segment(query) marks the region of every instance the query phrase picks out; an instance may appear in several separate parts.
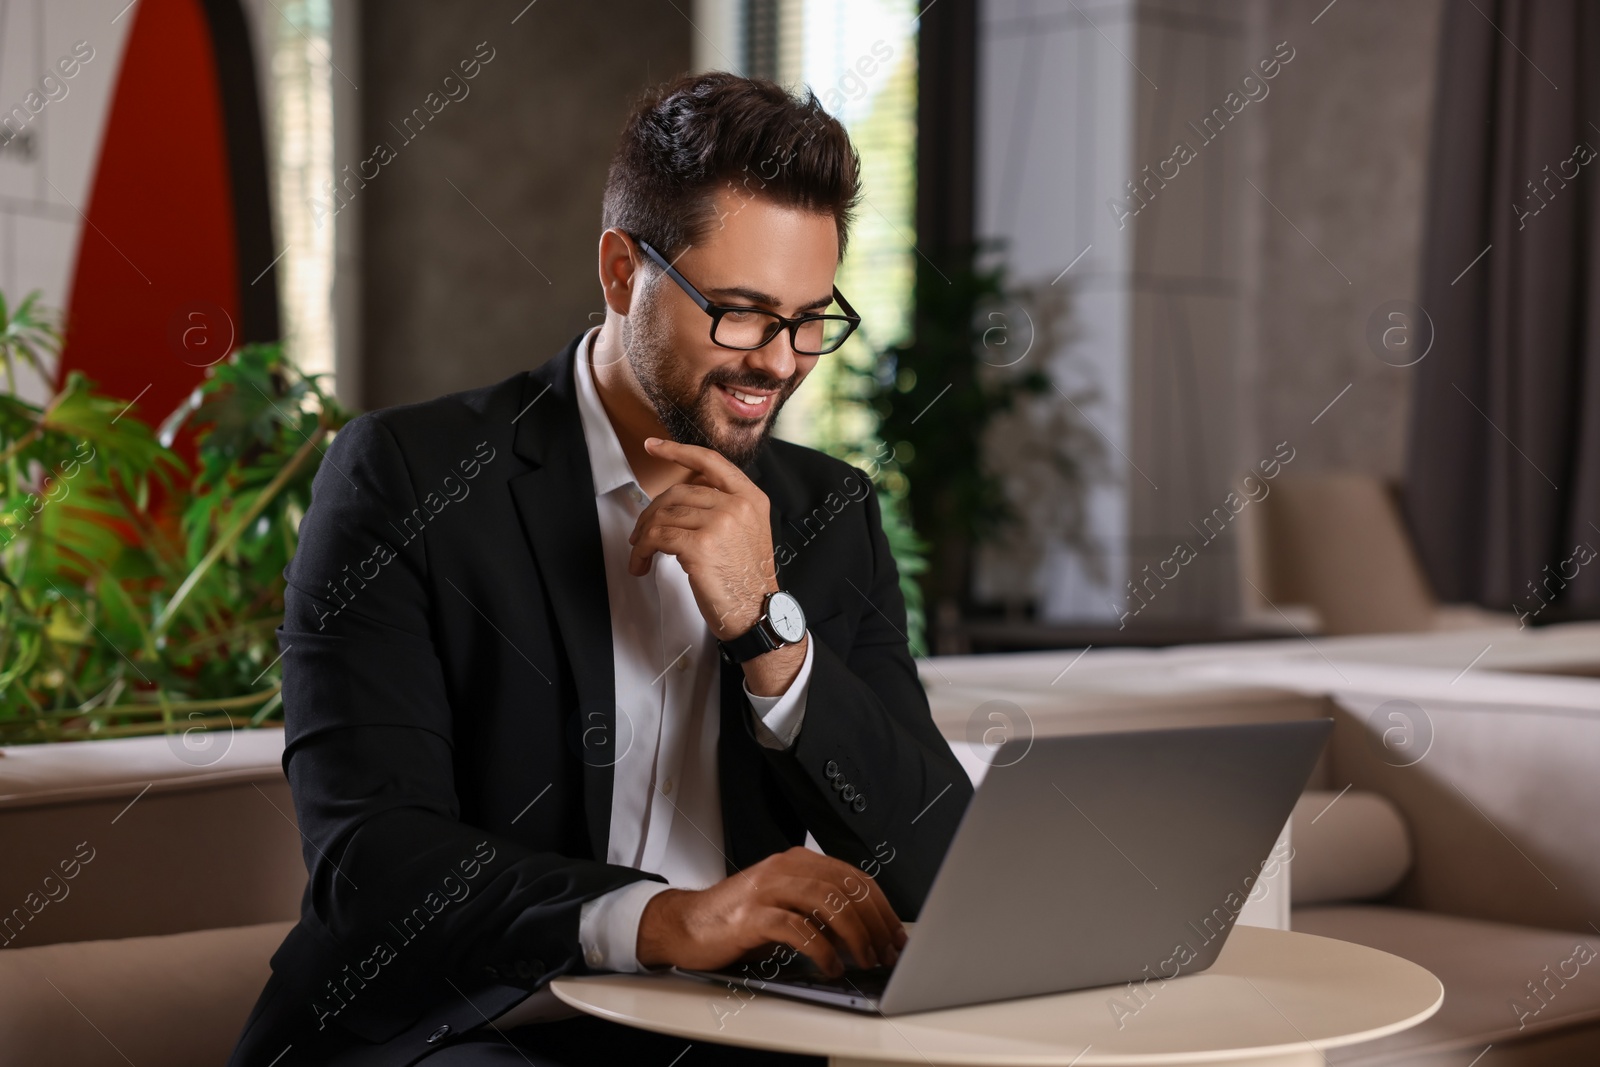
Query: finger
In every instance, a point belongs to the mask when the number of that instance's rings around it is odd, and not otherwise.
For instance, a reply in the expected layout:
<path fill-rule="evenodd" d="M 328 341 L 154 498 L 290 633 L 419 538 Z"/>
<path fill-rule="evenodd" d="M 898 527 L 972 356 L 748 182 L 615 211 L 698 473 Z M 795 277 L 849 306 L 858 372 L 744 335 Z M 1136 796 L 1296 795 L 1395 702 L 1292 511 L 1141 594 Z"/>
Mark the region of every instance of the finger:
<path fill-rule="evenodd" d="M 862 870 L 838 858 L 808 847 L 796 845 L 780 853 L 771 854 L 751 870 L 751 874 L 767 874 L 771 878 L 791 877 L 834 882 L 842 893 L 853 898 L 870 900 L 891 930 L 901 925 L 898 917 L 888 903 L 886 895 L 873 877 Z"/>
<path fill-rule="evenodd" d="M 861 869 L 850 868 L 851 878 L 858 878 L 866 885 L 870 892 L 870 902 L 877 914 L 881 916 L 892 938 L 898 947 L 904 943 L 905 932 L 903 924 L 888 899 L 886 894 L 874 878 Z"/>
<path fill-rule="evenodd" d="M 857 871 L 852 871 L 841 878 L 841 891 L 858 913 L 866 930 L 874 955 L 882 965 L 892 965 L 896 947 L 893 942 L 893 928 L 883 910 L 884 897 L 880 890 L 866 883 L 864 873 Z"/>
<path fill-rule="evenodd" d="M 647 451 L 651 454 L 678 464 L 703 476 L 707 485 L 725 492 L 738 493 L 753 487 L 754 483 L 736 466 L 719 453 L 709 448 L 658 438 L 647 438 L 644 444 Z"/>
<path fill-rule="evenodd" d="M 909 938 L 903 922 L 880 887 L 874 884 L 872 899 L 877 908 L 879 914 L 883 916 L 889 935 L 889 940 L 896 951 L 895 956 L 903 949 Z"/>
<path fill-rule="evenodd" d="M 848 954 L 850 968 L 869 969 L 884 965 L 865 919 L 864 910 L 856 906 L 846 898 L 841 908 L 831 911 L 825 908 L 817 909 L 810 913 L 814 922 L 827 921 L 823 929 L 833 942 L 836 949 L 841 949 Z"/>
<path fill-rule="evenodd" d="M 714 508 L 727 499 L 725 494 L 699 480 L 702 476 L 695 474 L 690 480 L 670 486 L 655 498 L 651 503 L 662 502 Z"/>
<path fill-rule="evenodd" d="M 653 556 L 658 552 L 682 558 L 689 547 L 695 531 L 694 527 L 684 524 L 668 524 L 659 522 L 644 530 L 634 545 L 629 557 L 628 573 L 639 578 L 649 572 Z M 691 518 L 684 521 L 702 523 L 706 521 Z"/>
<path fill-rule="evenodd" d="M 880 964 L 870 933 L 862 915 L 862 909 L 855 907 L 833 881 L 821 879 L 787 878 L 771 887 L 772 895 L 769 899 L 794 911 L 803 928 L 808 923 L 816 927 L 832 941 L 846 949 L 858 967 L 872 967 Z"/>
<path fill-rule="evenodd" d="M 869 934 L 874 951 L 880 962 L 890 966 L 894 963 L 904 942 L 903 927 L 881 888 L 870 876 L 834 857 L 821 856 L 828 865 L 824 877 L 837 883 L 839 892 L 852 902 Z"/>
<path fill-rule="evenodd" d="M 778 942 L 770 941 L 765 941 L 753 946 L 744 951 L 735 962 L 742 963 L 750 963 L 763 962 L 782 955 L 777 950 L 789 947 Z M 759 931 L 753 932 L 759 934 Z"/>
<path fill-rule="evenodd" d="M 709 487 L 681 483 L 670 488 L 652 500 L 640 514 L 629 537 L 630 544 L 635 543 L 641 530 L 655 522 L 654 518 L 663 508 L 678 507 L 694 507 L 703 510 L 712 509 L 728 499 L 726 495 Z"/>
<path fill-rule="evenodd" d="M 705 487 L 715 489 L 708 478 L 699 472 L 693 472 L 687 481 L 679 484 L 685 484 Z"/>
<path fill-rule="evenodd" d="M 837 951 L 826 937 L 808 936 L 801 927 L 794 912 L 778 907 L 768 907 L 759 912 L 757 934 L 770 941 L 781 943 L 810 959 L 822 973 L 833 977 L 843 973 L 844 967 Z"/>
<path fill-rule="evenodd" d="M 883 940 L 874 939 L 874 944 L 879 947 L 879 957 L 887 957 L 883 946 L 892 946 L 898 952 L 908 939 L 902 923 L 882 889 L 871 876 L 837 858 L 799 847 L 782 854 L 805 869 L 815 869 L 824 877 L 837 879 L 846 895 L 873 917 L 867 921 L 876 930 L 879 923 L 884 932 Z"/>
<path fill-rule="evenodd" d="M 657 509 L 649 522 L 642 522 L 637 529 L 641 532 L 654 526 L 663 526 L 687 529 L 700 529 L 714 522 L 714 509 L 685 505 L 669 505 Z M 632 542 L 637 544 L 637 538 Z"/>
<path fill-rule="evenodd" d="M 785 910 L 790 942 L 826 970 L 827 958 L 830 954 L 837 963 L 838 970 L 827 970 L 832 975 L 852 967 L 870 966 L 870 943 L 863 928 L 848 906 L 838 910 L 828 907 L 823 900 L 834 890 L 826 883 L 810 883 L 792 891 L 786 890 L 772 899 Z M 824 945 L 830 952 L 821 951 Z"/>

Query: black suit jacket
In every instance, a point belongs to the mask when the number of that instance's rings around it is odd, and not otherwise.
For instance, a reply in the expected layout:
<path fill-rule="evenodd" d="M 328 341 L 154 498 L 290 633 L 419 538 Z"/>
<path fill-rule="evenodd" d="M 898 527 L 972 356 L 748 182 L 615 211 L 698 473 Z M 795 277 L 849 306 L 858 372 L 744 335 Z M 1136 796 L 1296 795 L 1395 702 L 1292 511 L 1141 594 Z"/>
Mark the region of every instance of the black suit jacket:
<path fill-rule="evenodd" d="M 289 568 L 282 646 L 287 771 L 310 872 L 300 920 L 271 960 L 273 972 L 230 1062 L 243 1067 L 321 1063 L 403 1065 L 506 1010 L 557 975 L 589 973 L 577 940 L 581 904 L 653 873 L 606 863 L 615 756 L 631 742 L 628 722 L 616 722 L 609 608 L 594 491 L 572 380 L 579 337 L 547 365 L 486 388 L 366 414 L 347 424 L 327 451 Z M 808 829 L 825 851 L 872 873 L 901 918 L 914 919 L 972 793 L 970 781 L 935 727 L 905 639 L 905 609 L 874 493 L 862 472 L 810 449 L 774 441 L 750 472 L 769 497 L 780 584 L 802 602 L 815 644 L 804 724 L 789 750 L 766 749 L 756 741 L 739 668 L 723 663 L 718 761 L 728 874 L 802 842 Z"/>

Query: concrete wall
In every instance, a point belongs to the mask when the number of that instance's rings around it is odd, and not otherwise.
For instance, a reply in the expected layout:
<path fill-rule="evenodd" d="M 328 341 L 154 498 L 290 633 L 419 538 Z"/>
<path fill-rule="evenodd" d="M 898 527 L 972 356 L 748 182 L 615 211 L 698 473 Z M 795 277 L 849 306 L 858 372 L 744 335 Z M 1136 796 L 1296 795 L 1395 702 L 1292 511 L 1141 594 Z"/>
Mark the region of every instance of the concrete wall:
<path fill-rule="evenodd" d="M 1379 361 L 1364 339 L 1368 317 L 1385 301 L 1415 298 L 1440 0 L 1397 5 L 1375 0 L 1340 0 L 1332 5 L 1283 0 L 986 0 L 981 21 L 979 231 L 1008 238 L 1017 280 L 1046 285 L 1085 247 L 1093 247 L 1062 282 L 1073 286 L 1078 337 L 1045 356 L 1060 377 L 1092 377 L 1105 398 L 1088 412 L 1111 453 L 1115 479 L 1093 495 L 1093 526 L 1102 536 L 1108 580 L 1094 583 L 1067 552 L 1051 552 L 1035 577 L 1042 615 L 1052 618 L 1113 617 L 1134 608 L 1137 620 L 1229 617 L 1237 610 L 1236 530 L 1204 518 L 1215 514 L 1243 474 L 1287 441 L 1294 473 L 1337 467 L 1394 477 L 1402 467 L 1410 372 Z M 1132 593 L 1126 582 L 1170 557 L 1180 541 L 1199 550 L 1177 580 Z M 1261 92 L 1259 63 L 1292 53 Z M 1181 141 L 1193 157 L 1153 179 Z M 1202 130 L 1202 120 L 1219 107 L 1228 118 Z M 1241 79 L 1257 70 L 1249 100 Z"/>
<path fill-rule="evenodd" d="M 367 409 L 413 401 L 493 382 L 544 362 L 587 325 L 602 306 L 595 272 L 601 195 L 607 165 L 629 103 L 645 86 L 690 68 L 692 27 L 680 9 L 650 0 L 612 0 L 598 4 L 511 4 L 478 0 L 444 6 L 424 0 L 370 0 L 363 6 L 361 98 L 363 159 L 382 141 L 395 155 L 356 195 L 361 201 L 362 255 L 363 404 Z M 470 83 L 467 97 L 447 104 L 408 140 L 402 124 L 455 69 L 480 50 L 494 56 Z"/>
<path fill-rule="evenodd" d="M 1252 396 L 1258 436 L 1265 445 L 1288 438 L 1306 441 L 1305 469 L 1349 469 L 1398 478 L 1403 466 L 1411 371 L 1378 361 L 1363 337 L 1368 317 L 1381 303 L 1417 297 L 1422 223 L 1442 0 L 1342 0 L 1309 25 L 1321 4 L 1274 0 L 1265 6 L 1263 30 L 1272 43 L 1290 38 L 1298 49 L 1293 78 L 1280 78 L 1266 119 L 1266 147 L 1257 183 L 1305 234 L 1304 238 L 1275 213 L 1265 221 L 1259 246 L 1260 282 L 1255 302 L 1259 352 Z M 1313 428 L 1312 419 L 1348 384 L 1352 388 Z"/>
<path fill-rule="evenodd" d="M 1211 541 L 1206 518 L 1223 505 L 1236 469 L 1254 461 L 1240 435 L 1241 412 L 1250 402 L 1237 383 L 1247 355 L 1241 331 L 1247 314 L 1243 284 L 1252 250 L 1252 195 L 1245 176 L 1267 107 L 1274 103 L 1269 89 L 1292 72 L 1284 67 L 1258 103 L 1242 95 L 1242 79 L 1263 58 L 1249 42 L 1249 5 L 1239 1 L 1210 3 L 1145 0 L 1137 5 L 1138 100 L 1134 154 L 1126 168 L 1137 194 L 1129 198 L 1126 184 L 1102 207 L 1108 217 L 1127 210 L 1135 248 L 1131 277 L 1133 321 L 1125 367 L 1129 377 L 1129 458 L 1138 468 L 1124 477 L 1129 515 L 1128 574 L 1138 591 L 1121 588 L 1115 600 L 1132 621 L 1227 615 L 1233 594 L 1233 539 L 1226 534 Z M 1173 557 L 1179 543 L 1196 553 L 1187 563 Z"/>

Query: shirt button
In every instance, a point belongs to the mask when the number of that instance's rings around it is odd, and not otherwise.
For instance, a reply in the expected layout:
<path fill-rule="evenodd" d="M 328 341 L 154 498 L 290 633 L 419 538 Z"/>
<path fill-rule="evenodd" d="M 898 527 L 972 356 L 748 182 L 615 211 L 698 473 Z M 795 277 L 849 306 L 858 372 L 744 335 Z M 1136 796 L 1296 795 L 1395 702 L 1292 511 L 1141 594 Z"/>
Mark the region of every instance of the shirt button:
<path fill-rule="evenodd" d="M 635 502 L 641 505 L 647 503 L 648 498 L 641 488 L 634 487 L 632 491 L 632 495 Z"/>
<path fill-rule="evenodd" d="M 664 783 L 663 790 L 664 794 L 670 794 L 672 790 L 673 784 L 671 778 L 667 778 Z"/>
<path fill-rule="evenodd" d="M 590 965 L 594 966 L 598 966 L 602 964 L 604 959 L 603 953 L 598 949 L 593 949 L 588 954 L 587 958 Z"/>
<path fill-rule="evenodd" d="M 681 671 L 687 670 L 690 665 L 690 658 L 688 654 L 684 654 L 674 664 L 675 668 Z"/>

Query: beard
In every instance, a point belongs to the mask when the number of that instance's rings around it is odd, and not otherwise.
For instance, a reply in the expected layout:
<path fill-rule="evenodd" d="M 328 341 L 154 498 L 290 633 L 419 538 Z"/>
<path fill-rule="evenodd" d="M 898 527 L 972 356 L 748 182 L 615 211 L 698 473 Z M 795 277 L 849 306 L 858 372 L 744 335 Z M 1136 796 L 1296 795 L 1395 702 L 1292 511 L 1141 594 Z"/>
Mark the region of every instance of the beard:
<path fill-rule="evenodd" d="M 622 321 L 622 345 L 638 383 L 671 438 L 676 442 L 710 448 L 746 471 L 765 449 L 781 408 L 800 383 L 799 374 L 783 380 L 746 368 L 718 368 L 699 378 L 675 355 L 664 317 L 656 309 L 656 290 L 653 284 L 636 310 Z M 712 392 L 718 385 L 738 389 L 775 390 L 768 401 L 769 411 L 759 420 L 736 420 L 732 428 L 719 424 L 718 409 L 723 404 Z"/>

